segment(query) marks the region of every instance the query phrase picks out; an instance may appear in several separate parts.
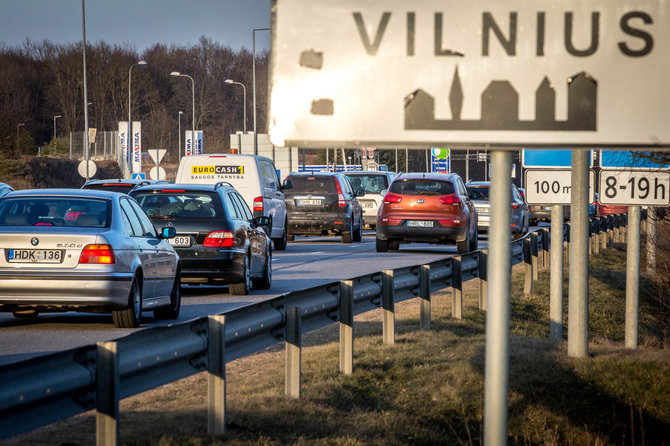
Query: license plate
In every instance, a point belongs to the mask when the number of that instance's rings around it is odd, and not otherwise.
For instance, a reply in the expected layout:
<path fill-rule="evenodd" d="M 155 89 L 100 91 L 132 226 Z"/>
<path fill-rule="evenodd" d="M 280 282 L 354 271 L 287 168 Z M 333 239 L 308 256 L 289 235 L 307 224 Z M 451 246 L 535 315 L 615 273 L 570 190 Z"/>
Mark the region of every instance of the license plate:
<path fill-rule="evenodd" d="M 409 220 L 411 221 L 407 221 L 407 226 L 412 227 L 433 227 L 435 222 L 431 221 L 415 221 Z"/>
<path fill-rule="evenodd" d="M 318 199 L 301 199 L 297 200 L 297 205 L 300 206 L 318 206 L 322 205 L 322 200 Z"/>
<path fill-rule="evenodd" d="M 63 254 L 62 250 L 36 250 L 14 249 L 8 249 L 8 261 L 15 263 L 62 263 L 63 258 Z"/>
<path fill-rule="evenodd" d="M 171 245 L 175 247 L 190 247 L 191 245 L 191 240 L 192 240 L 191 236 L 176 236 L 176 237 L 169 239 L 168 240 Z"/>
<path fill-rule="evenodd" d="M 489 212 L 489 208 L 476 207 L 478 214 L 488 214 Z"/>
<path fill-rule="evenodd" d="M 374 202 L 366 201 L 362 201 L 361 204 L 362 208 L 367 209 L 371 209 L 373 208 L 375 203 Z"/>

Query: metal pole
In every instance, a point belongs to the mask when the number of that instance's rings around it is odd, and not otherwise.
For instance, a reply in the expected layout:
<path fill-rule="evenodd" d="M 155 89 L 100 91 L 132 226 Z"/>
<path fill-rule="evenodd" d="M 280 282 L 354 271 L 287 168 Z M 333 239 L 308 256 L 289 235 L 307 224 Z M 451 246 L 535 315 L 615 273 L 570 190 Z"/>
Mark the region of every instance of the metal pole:
<path fill-rule="evenodd" d="M 395 166 L 395 172 L 397 173 L 399 172 L 398 165 L 398 150 L 396 147 L 395 152 L 395 163 L 394 168 Z"/>
<path fill-rule="evenodd" d="M 487 300 L 488 307 L 486 325 L 484 421 L 484 445 L 489 446 L 499 446 L 507 444 L 508 422 L 509 353 L 510 298 L 511 252 L 510 237 L 511 179 L 509 173 L 511 169 L 511 152 L 497 150 L 492 153 L 493 175 L 491 187 L 491 225 L 489 233 L 489 247 L 487 271 L 489 282 Z"/>
<path fill-rule="evenodd" d="M 195 122 L 195 110 L 194 79 L 187 75 L 183 75 L 190 79 L 192 84 L 192 136 L 191 134 L 192 140 L 192 154 L 196 154 L 195 150 L 196 146 Z"/>
<path fill-rule="evenodd" d="M 588 214 L 589 199 L 588 195 L 589 185 L 589 152 L 584 150 L 573 150 L 572 154 L 571 193 L 571 209 L 570 242 L 568 324 L 568 342 L 567 351 L 569 357 L 585 357 L 588 353 L 588 300 L 589 286 L 588 282 L 589 274 L 588 257 L 589 249 L 589 234 L 590 224 Z"/>
<path fill-rule="evenodd" d="M 657 232 L 657 221 L 655 209 L 654 207 L 649 207 L 647 211 L 647 218 L 646 222 L 647 232 L 647 245 L 646 268 L 647 274 L 656 274 L 657 267 L 656 254 Z"/>
<path fill-rule="evenodd" d="M 19 145 L 20 131 L 20 127 L 26 125 L 23 123 L 21 123 L 17 125 L 17 132 L 16 145 L 16 149 L 18 155 Z"/>
<path fill-rule="evenodd" d="M 470 181 L 469 180 L 469 149 L 466 149 L 466 182 Z"/>
<path fill-rule="evenodd" d="M 253 89 L 253 119 L 254 141 L 254 155 L 258 155 L 257 136 L 257 128 L 256 105 L 256 81 L 255 58 L 255 35 L 256 31 L 270 30 L 270 28 L 258 28 L 252 30 L 252 67 Z"/>
<path fill-rule="evenodd" d="M 182 156 L 181 135 L 181 115 L 183 115 L 183 111 L 179 111 L 178 116 L 178 158 L 180 162 Z"/>
<path fill-rule="evenodd" d="M 406 148 L 406 167 L 405 172 L 409 172 L 408 163 L 408 148 Z"/>
<path fill-rule="evenodd" d="M 628 206 L 628 215 L 627 250 L 626 285 L 625 333 L 625 347 L 631 349 L 636 349 L 638 345 L 638 320 L 639 298 L 640 266 L 640 242 L 641 210 L 640 206 Z"/>
<path fill-rule="evenodd" d="M 550 339 L 557 341 L 562 340 L 563 321 L 563 284 L 564 278 L 563 255 L 563 244 L 564 240 L 563 229 L 563 205 L 555 205 L 552 207 L 551 220 L 551 243 L 550 251 L 551 255 L 550 268 Z"/>
<path fill-rule="evenodd" d="M 86 181 L 90 180 L 89 169 L 90 154 L 89 151 L 88 124 L 88 108 L 87 91 L 86 68 L 86 49 L 85 4 L 85 0 L 82 0 L 82 31 L 83 35 L 82 44 L 83 77 L 83 94 L 84 116 L 84 139 L 83 139 L 85 147 L 86 175 Z"/>

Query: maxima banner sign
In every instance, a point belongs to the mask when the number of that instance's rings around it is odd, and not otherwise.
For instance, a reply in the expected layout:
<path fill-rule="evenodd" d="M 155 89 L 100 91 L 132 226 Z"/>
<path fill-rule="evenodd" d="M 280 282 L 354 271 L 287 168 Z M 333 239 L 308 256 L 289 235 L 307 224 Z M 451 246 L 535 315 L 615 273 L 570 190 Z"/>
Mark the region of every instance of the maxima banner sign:
<path fill-rule="evenodd" d="M 192 135 L 193 131 L 187 130 L 185 133 L 185 155 L 187 156 L 201 154 L 203 153 L 203 130 L 195 130 L 196 137 L 195 142 L 195 147 L 193 147 Z"/>
<path fill-rule="evenodd" d="M 375 145 L 439 147 L 453 144 L 495 147 L 639 147 L 670 148 L 670 88 L 666 87 L 670 72 L 670 8 L 667 0 L 476 0 L 465 2 L 461 0 L 310 0 L 307 8 L 304 0 L 273 0 L 269 134 L 274 145 L 322 147 Z"/>
<path fill-rule="evenodd" d="M 119 138 L 123 153 L 123 157 L 130 168 L 130 172 L 141 172 L 141 122 L 137 121 L 133 121 L 132 126 L 132 134 L 129 139 L 128 130 L 128 121 L 119 121 L 118 125 L 119 131 Z M 128 148 L 132 146 L 132 150 Z"/>

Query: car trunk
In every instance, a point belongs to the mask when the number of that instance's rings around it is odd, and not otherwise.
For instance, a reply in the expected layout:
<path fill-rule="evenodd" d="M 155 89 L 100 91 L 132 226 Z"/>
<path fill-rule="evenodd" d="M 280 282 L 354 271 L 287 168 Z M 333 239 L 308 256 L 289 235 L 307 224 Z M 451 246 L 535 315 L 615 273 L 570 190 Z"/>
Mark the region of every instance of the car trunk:
<path fill-rule="evenodd" d="M 0 244 L 3 248 L 0 257 L 0 268 L 19 268 L 23 270 L 33 267 L 41 269 L 63 269 L 74 268 L 78 266 L 80 256 L 84 247 L 90 244 L 105 244 L 105 240 L 98 234 L 104 230 L 94 232 L 89 229 L 86 233 L 58 232 L 41 233 L 39 230 L 27 235 L 24 231 L 13 232 L 8 228 L 0 234 Z"/>

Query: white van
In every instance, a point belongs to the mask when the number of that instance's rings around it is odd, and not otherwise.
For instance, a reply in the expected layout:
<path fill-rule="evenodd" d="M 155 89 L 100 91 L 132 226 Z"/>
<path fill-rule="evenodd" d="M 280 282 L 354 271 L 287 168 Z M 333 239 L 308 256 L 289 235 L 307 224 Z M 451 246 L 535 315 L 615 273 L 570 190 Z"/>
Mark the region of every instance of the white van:
<path fill-rule="evenodd" d="M 275 250 L 285 250 L 287 242 L 287 225 L 286 206 L 281 184 L 275 167 L 271 159 L 261 156 L 241 154 L 202 154 L 182 157 L 177 173 L 175 183 L 215 184 L 221 181 L 230 183 L 240 194 L 253 212 L 254 217 L 263 216 L 271 217 L 271 231 L 270 236 L 273 241 Z"/>

